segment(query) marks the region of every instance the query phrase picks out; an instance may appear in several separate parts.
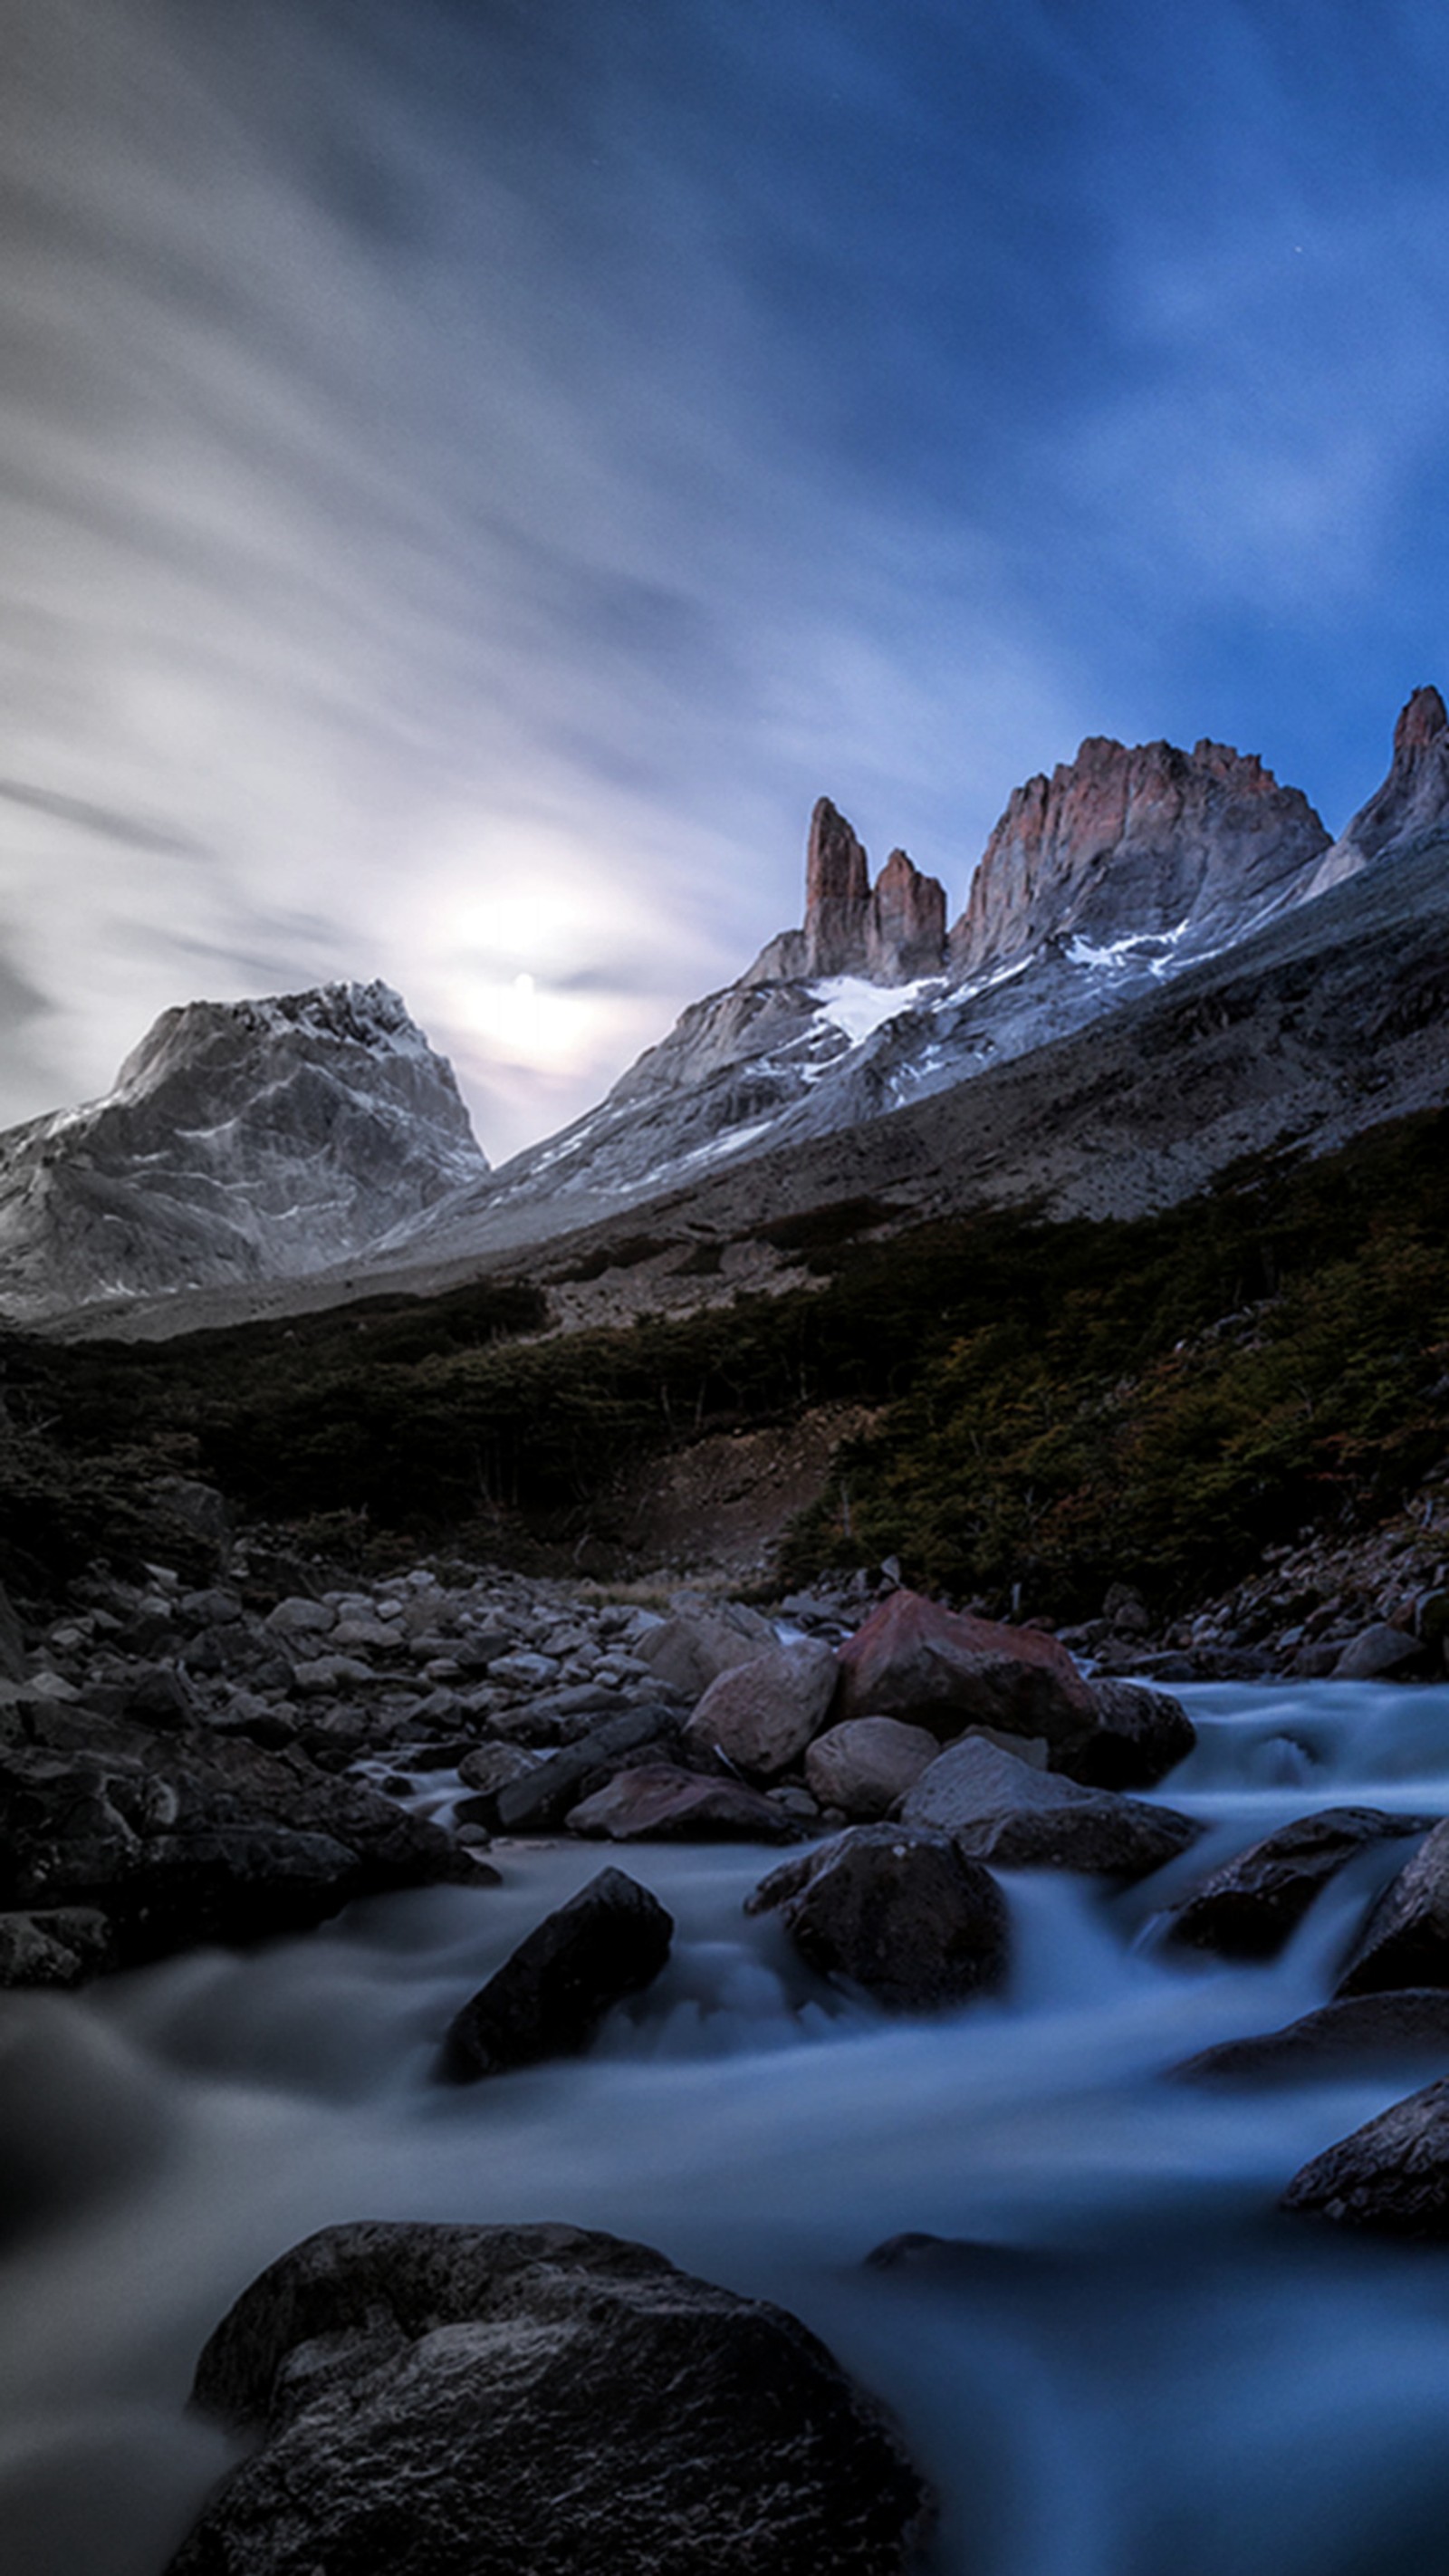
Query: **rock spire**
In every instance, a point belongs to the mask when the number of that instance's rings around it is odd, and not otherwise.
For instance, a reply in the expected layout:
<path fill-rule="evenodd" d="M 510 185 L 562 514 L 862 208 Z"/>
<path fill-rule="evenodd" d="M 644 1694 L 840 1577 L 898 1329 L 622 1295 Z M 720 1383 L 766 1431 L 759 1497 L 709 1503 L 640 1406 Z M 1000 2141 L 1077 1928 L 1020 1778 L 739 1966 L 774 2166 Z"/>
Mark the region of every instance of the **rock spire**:
<path fill-rule="evenodd" d="M 942 884 L 918 871 L 903 849 L 893 850 L 872 889 L 867 853 L 850 824 L 828 798 L 821 797 L 813 809 L 807 845 L 804 927 L 773 939 L 743 979 L 746 986 L 857 975 L 889 986 L 944 971 L 946 899 Z"/>
<path fill-rule="evenodd" d="M 1407 843 L 1420 832 L 1449 822 L 1449 714 L 1439 690 L 1430 684 L 1417 688 L 1401 711 L 1394 732 L 1391 768 L 1382 785 L 1354 816 L 1324 856 L 1313 889 L 1319 892 Z"/>

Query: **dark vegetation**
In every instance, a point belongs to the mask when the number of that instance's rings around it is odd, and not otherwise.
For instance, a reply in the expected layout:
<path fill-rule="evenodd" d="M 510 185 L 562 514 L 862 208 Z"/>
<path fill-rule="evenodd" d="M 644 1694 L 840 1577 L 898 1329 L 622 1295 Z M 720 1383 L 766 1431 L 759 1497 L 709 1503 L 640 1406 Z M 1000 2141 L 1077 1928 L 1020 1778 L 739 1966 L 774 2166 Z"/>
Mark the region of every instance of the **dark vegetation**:
<path fill-rule="evenodd" d="M 790 1418 L 824 1401 L 871 1407 L 874 1427 L 843 1451 L 829 1493 L 792 1534 L 784 1574 L 893 1553 L 922 1585 L 1063 1618 L 1096 1608 L 1108 1581 L 1131 1580 L 1164 1612 L 1238 1578 L 1266 1543 L 1383 1516 L 1449 1451 L 1449 1112 L 1385 1125 L 1324 1161 L 1242 1167 L 1198 1201 L 1136 1223 L 1046 1225 L 1016 1213 L 983 1214 L 868 1243 L 855 1220 L 796 1229 L 819 1284 L 687 1317 L 536 1340 L 544 1304 L 535 1288 L 505 1283 L 152 1345 L 4 1343 L 7 1432 L 0 1446 L 0 1577 L 25 1585 L 102 1545 L 123 1548 L 147 1487 L 168 1470 L 215 1481 L 245 1514 L 372 1548 L 456 1542 L 503 1554 L 543 1540 L 565 1547 L 610 1537 L 610 1494 L 621 1468 L 711 1431 Z"/>

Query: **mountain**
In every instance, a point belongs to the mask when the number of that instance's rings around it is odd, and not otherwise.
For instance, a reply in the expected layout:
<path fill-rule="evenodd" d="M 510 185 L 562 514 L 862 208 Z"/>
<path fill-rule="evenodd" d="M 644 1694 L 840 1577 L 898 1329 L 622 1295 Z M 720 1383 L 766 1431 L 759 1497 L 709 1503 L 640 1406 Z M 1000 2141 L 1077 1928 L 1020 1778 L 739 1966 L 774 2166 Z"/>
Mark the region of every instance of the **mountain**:
<path fill-rule="evenodd" d="M 0 1310 L 21 1321 L 71 1306 L 114 1305 L 159 1292 L 304 1276 L 362 1248 L 487 1172 L 450 1068 L 430 1047 L 394 991 L 376 982 L 336 984 L 296 995 L 233 1004 L 195 1003 L 165 1013 L 124 1063 L 111 1093 L 88 1106 L 37 1120 L 0 1136 Z"/>

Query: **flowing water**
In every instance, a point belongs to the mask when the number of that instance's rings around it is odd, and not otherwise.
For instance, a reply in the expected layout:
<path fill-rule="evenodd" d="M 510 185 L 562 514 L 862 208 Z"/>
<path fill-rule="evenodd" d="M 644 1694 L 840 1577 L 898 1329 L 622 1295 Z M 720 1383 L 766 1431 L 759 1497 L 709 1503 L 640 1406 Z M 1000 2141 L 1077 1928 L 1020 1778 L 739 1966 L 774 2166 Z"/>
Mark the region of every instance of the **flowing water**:
<path fill-rule="evenodd" d="M 1276 2211 L 1277 2195 L 1304 2159 L 1443 2067 L 1420 2059 L 1361 2077 L 1228 2090 L 1171 2081 L 1174 2063 L 1209 2043 L 1276 2026 L 1321 2002 L 1374 1886 L 1405 1856 L 1402 1842 L 1362 1858 L 1322 1895 L 1280 1960 L 1248 1969 L 1162 1954 L 1152 1918 L 1174 1886 L 1294 1815 L 1348 1800 L 1431 1814 L 1449 1809 L 1449 1690 L 1318 1684 L 1184 1690 L 1201 1744 L 1161 1794 L 1209 1823 L 1195 1855 L 1126 1896 L 1043 1872 L 1009 1877 L 1016 1964 L 1007 1996 L 935 2022 L 893 2022 L 833 1993 L 797 1968 L 775 1922 L 746 1922 L 740 1902 L 770 1857 L 732 1847 L 623 1854 L 676 1916 L 675 1956 L 660 1983 L 612 2021 L 590 2057 L 456 2090 L 431 2079 L 448 2018 L 542 1913 L 615 1855 L 578 1847 L 500 1852 L 502 1889 L 425 1891 L 361 1906 L 321 1932 L 244 1956 L 208 1951 L 71 1996 L 0 1997 L 0 2564 L 5 2576 L 156 2576 L 230 2454 L 222 2436 L 184 2411 L 196 2351 L 234 2294 L 274 2255 L 319 2224 L 361 2216 L 489 2221 L 558 2217 L 646 2240 L 692 2270 L 794 2308 L 893 2409 L 944 2500 L 933 2576 L 1442 2576 L 1449 2559 L 1449 2255 L 1358 2241 Z M 883 2266 L 863 2258 L 905 2231 L 953 2241 Z"/>

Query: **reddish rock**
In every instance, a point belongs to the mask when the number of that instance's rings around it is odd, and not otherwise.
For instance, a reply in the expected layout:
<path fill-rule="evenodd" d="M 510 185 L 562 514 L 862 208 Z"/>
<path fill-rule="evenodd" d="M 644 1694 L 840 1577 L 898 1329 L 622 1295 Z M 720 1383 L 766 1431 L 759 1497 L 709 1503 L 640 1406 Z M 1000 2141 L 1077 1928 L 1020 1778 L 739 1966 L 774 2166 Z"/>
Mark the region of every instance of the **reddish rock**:
<path fill-rule="evenodd" d="M 801 1640 L 737 1665 L 719 1675 L 704 1693 L 685 1730 L 687 1742 L 699 1752 L 721 1751 L 731 1763 L 750 1774 L 771 1779 L 791 1766 L 821 1726 L 835 1692 L 838 1671 L 832 1649 L 817 1640 Z"/>
<path fill-rule="evenodd" d="M 566 1819 L 568 1830 L 581 1836 L 619 1841 L 669 1839 L 786 1841 L 797 1838 L 798 1825 L 774 1803 L 742 1782 L 701 1777 L 664 1764 L 651 1764 L 621 1773 L 574 1809 Z"/>
<path fill-rule="evenodd" d="M 849 824 L 827 798 L 821 797 L 813 810 L 807 849 L 807 875 L 804 931 L 807 974 L 827 976 L 858 970 L 864 955 L 869 886 L 867 854 Z"/>
<path fill-rule="evenodd" d="M 1090 1734 L 1097 1719 L 1092 1693 L 1066 1649 L 1049 1635 L 950 1611 L 904 1588 L 890 1595 L 839 1652 L 841 1679 L 835 1714 L 839 1720 L 885 1714 L 925 1727 L 944 1741 L 975 1723 L 1022 1735 L 1043 1737 L 1057 1753 Z"/>
<path fill-rule="evenodd" d="M 942 884 L 918 871 L 902 849 L 892 851 L 871 893 L 865 924 L 864 959 L 867 974 L 883 982 L 903 982 L 943 972 L 946 935 L 946 896 Z"/>
<path fill-rule="evenodd" d="M 952 971 L 969 974 L 1034 947 L 1049 936 L 1076 933 L 1091 941 L 1167 932 L 1226 907 L 1236 912 L 1290 894 L 1320 860 L 1330 836 L 1300 791 L 1282 787 L 1256 757 L 1204 739 L 1190 754 L 1160 741 L 1130 749 L 1105 737 L 1084 741 L 1074 761 L 1015 790 L 975 872 L 964 913 L 949 936 Z"/>

